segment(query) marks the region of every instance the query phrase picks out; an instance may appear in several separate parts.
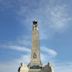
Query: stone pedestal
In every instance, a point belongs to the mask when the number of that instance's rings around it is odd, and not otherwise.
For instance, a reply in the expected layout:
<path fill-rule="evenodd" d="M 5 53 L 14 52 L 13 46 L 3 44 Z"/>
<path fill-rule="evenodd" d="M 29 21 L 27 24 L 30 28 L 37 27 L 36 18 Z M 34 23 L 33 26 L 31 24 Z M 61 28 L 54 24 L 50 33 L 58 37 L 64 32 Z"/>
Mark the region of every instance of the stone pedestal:
<path fill-rule="evenodd" d="M 41 72 L 41 69 L 29 69 L 29 72 Z"/>

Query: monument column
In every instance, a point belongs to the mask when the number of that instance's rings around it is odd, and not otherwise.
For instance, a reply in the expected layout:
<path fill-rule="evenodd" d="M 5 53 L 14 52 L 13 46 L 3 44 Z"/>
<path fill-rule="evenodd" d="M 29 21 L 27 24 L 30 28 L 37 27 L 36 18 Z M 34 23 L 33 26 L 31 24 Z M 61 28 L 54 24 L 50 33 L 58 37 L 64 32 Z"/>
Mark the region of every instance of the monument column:
<path fill-rule="evenodd" d="M 33 71 L 32 72 L 34 72 L 34 70 L 35 70 L 35 72 L 36 72 L 36 70 L 38 70 L 41 69 L 42 66 L 42 64 L 41 64 L 41 60 L 40 60 L 40 42 L 39 42 L 40 40 L 39 40 L 39 29 L 38 29 L 38 24 L 37 21 L 33 21 L 33 26 L 32 26 L 32 50 L 31 50 L 32 52 L 31 52 L 31 62 L 30 62 L 30 65 L 29 65 L 30 69 L 32 69 Z M 35 69 L 37 69 L 35 70 Z M 38 71 L 37 72 L 38 72 Z"/>
<path fill-rule="evenodd" d="M 32 50 L 31 59 L 31 63 L 35 65 L 41 65 L 40 54 L 40 46 L 39 37 L 39 33 L 37 21 L 33 21 L 32 36 Z"/>

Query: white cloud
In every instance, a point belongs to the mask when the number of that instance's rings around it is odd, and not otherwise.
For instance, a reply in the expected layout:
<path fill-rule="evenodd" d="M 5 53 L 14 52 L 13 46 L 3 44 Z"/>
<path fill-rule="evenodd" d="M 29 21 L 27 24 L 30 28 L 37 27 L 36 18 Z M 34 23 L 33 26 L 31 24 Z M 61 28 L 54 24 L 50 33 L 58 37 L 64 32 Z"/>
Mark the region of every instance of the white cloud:
<path fill-rule="evenodd" d="M 25 47 L 23 46 L 11 45 L 0 45 L 0 48 L 4 48 L 11 49 L 23 52 L 30 52 L 30 48 Z"/>
<path fill-rule="evenodd" d="M 69 17 L 67 12 L 67 8 L 64 4 L 63 6 L 58 6 L 54 7 L 51 11 L 51 23 L 52 29 L 53 27 L 56 31 L 60 31 L 65 29 L 65 27 L 66 29 L 69 24 L 68 22 L 71 20 L 72 20 L 72 18 Z"/>
<path fill-rule="evenodd" d="M 40 30 L 40 35 L 41 39 L 46 39 L 50 36 L 48 35 L 55 32 L 59 32 L 65 30 L 69 25 L 69 23 L 68 23 L 72 18 L 71 18 L 67 15 L 70 14 L 66 11 L 67 9 L 65 5 L 59 6 L 60 5 L 54 6 L 50 6 L 54 4 L 52 3 L 56 1 L 54 0 L 48 0 L 50 1 L 49 4 L 47 0 L 46 1 L 46 2 L 43 0 L 40 1 L 40 4 L 36 9 L 34 8 L 31 9 L 31 7 L 35 7 L 31 5 L 33 4 L 30 5 L 31 2 L 28 2 L 28 0 L 27 1 L 27 3 L 25 3 L 29 6 L 26 6 L 22 3 L 24 3 L 24 0 L 19 0 L 21 4 L 20 4 L 21 6 L 19 11 L 17 11 L 17 13 L 19 16 L 19 21 L 24 24 L 24 28 L 25 26 L 29 32 L 29 30 L 31 31 L 32 26 L 32 22 L 35 17 L 38 17 Z M 22 57 L 14 61 L 12 61 L 9 63 L 0 63 L 0 72 L 17 72 L 18 65 L 20 62 L 29 63 L 30 60 L 30 49 L 28 48 L 16 45 L 4 45 L 1 47 L 6 48 L 6 47 L 14 50 L 22 51 L 20 52 L 27 51 L 29 53 L 28 55 L 20 56 Z M 41 58 L 42 62 L 46 64 L 47 62 L 50 58 L 54 58 L 58 53 L 54 50 L 49 48 L 44 48 L 46 47 L 42 48 L 41 48 L 43 52 L 44 52 L 48 54 L 46 55 L 43 53 L 41 54 Z M 60 65 L 56 65 L 55 67 L 55 71 L 58 72 L 71 72 L 72 70 L 72 64 L 66 65 L 65 63 L 64 65 L 62 64 Z M 13 6 L 11 2 L 10 2 L 11 0 L 8 2 L 4 1 L 6 2 L 3 3 L 6 8 Z M 29 46 L 30 42 L 23 40 L 24 41 L 20 40 L 22 41 L 19 40 L 18 42 L 19 44 L 23 44 L 24 42 L 24 45 L 28 44 Z M 28 3 L 30 4 L 27 4 Z"/>
<path fill-rule="evenodd" d="M 56 63 L 55 68 L 55 72 L 72 72 L 72 62 L 70 63 L 71 62 L 68 62 L 64 63 Z"/>
<path fill-rule="evenodd" d="M 58 54 L 54 49 L 45 47 L 41 47 L 41 51 L 53 57 L 57 56 Z"/>
<path fill-rule="evenodd" d="M 19 59 L 13 60 L 14 61 L 6 62 L 6 63 L 0 63 L 0 72 L 17 72 L 19 65 L 20 65 L 20 62 L 24 62 L 27 61 L 26 64 L 30 63 L 28 61 L 30 61 L 30 56 L 29 55 L 28 56 L 21 56 Z M 67 62 L 66 63 L 64 62 L 62 63 L 60 62 L 58 63 L 58 62 L 55 62 L 52 64 L 52 63 L 51 64 L 53 65 L 53 68 L 54 68 L 54 72 L 72 72 L 72 62 Z M 43 58 L 43 61 L 45 61 L 45 57 Z M 47 61 L 47 59 L 46 60 Z M 42 56 L 43 57 L 43 56 Z M 24 63 L 25 64 L 25 63 Z M 53 64 L 54 64 L 54 65 Z"/>
<path fill-rule="evenodd" d="M 22 55 L 20 58 L 16 59 L 6 62 L 0 62 L 0 72 L 18 72 L 18 68 L 20 65 L 20 63 L 27 64 L 30 62 L 30 53 L 26 54 L 28 55 Z"/>
<path fill-rule="evenodd" d="M 21 6 L 20 10 L 17 12 L 19 17 L 19 21 L 23 24 L 24 24 L 24 27 L 29 31 L 31 31 L 32 25 L 32 21 L 36 18 L 38 18 L 39 27 L 40 35 L 40 39 L 47 39 L 53 35 L 54 34 L 56 33 L 54 32 L 64 32 L 67 28 L 69 25 L 69 23 L 72 19 L 72 17 L 70 17 L 68 11 L 66 10 L 68 10 L 66 5 L 63 5 L 61 6 L 57 4 L 58 5 L 54 5 L 54 4 L 56 0 L 48 0 L 50 1 L 45 0 L 47 1 L 41 0 L 39 5 L 35 10 L 35 7 L 34 9 L 32 5 L 31 5 L 32 7 L 31 9 L 29 5 L 30 5 L 29 3 L 28 7 L 26 4 L 26 6 L 22 5 Z"/>
<path fill-rule="evenodd" d="M 20 66 L 20 63 L 26 64 L 27 65 L 30 61 L 30 53 L 26 54 L 28 55 L 22 55 L 20 58 L 12 60 L 8 62 L 3 62 L 5 63 L 1 62 L 3 63 L 0 62 L 0 72 L 19 72 L 17 71 L 19 66 Z"/>
<path fill-rule="evenodd" d="M 23 34 L 23 36 L 17 38 L 16 40 L 16 44 L 26 46 L 31 46 L 32 42 L 31 44 L 32 39 L 31 41 L 32 37 L 30 36 L 26 36 L 26 38 Z"/>
<path fill-rule="evenodd" d="M 7 63 L 3 62 L 5 63 L 0 63 L 0 72 L 17 72 L 19 65 L 20 64 L 16 61 L 12 61 L 10 62 L 5 62 Z"/>
<path fill-rule="evenodd" d="M 54 58 L 59 54 L 53 49 L 45 47 L 41 47 L 40 50 L 41 48 L 41 55 L 40 53 L 41 57 L 41 60 L 43 65 L 47 64 L 49 62 L 53 62 Z"/>
<path fill-rule="evenodd" d="M 28 53 L 23 55 L 25 56 L 23 56 L 18 60 L 25 63 L 27 63 L 25 64 L 29 63 L 31 54 L 31 48 L 28 48 L 23 46 L 11 45 L 0 45 L 0 48 L 5 48 L 13 50 L 16 50 L 22 52 L 26 52 Z M 55 58 L 58 54 L 54 49 L 43 47 L 39 48 L 41 49 L 40 54 L 41 52 L 40 56 L 41 54 L 41 60 L 43 64 L 45 64 L 49 61 Z"/>
<path fill-rule="evenodd" d="M 48 53 L 49 53 L 54 56 L 58 55 L 57 54 L 57 52 L 56 51 L 52 49 L 48 49 Z"/>
<path fill-rule="evenodd" d="M 30 62 L 29 57 L 30 56 L 25 55 L 27 56 L 23 56 L 18 59 L 8 62 L 6 62 L 0 63 L 0 72 L 18 72 L 18 67 L 19 67 L 21 62 L 23 62 L 24 65 L 27 61 L 27 64 L 29 60 Z"/>
<path fill-rule="evenodd" d="M 26 55 L 21 56 L 18 60 L 19 63 L 21 63 L 21 62 L 28 65 L 30 62 L 31 53 L 29 53 Z"/>
<path fill-rule="evenodd" d="M 42 61 L 42 63 L 44 65 L 47 64 L 50 61 L 52 65 L 54 64 L 54 70 L 55 70 L 55 72 L 71 72 L 72 71 L 72 63 L 68 63 L 67 65 L 65 62 L 63 65 L 62 63 L 54 63 L 54 61 L 53 61 L 54 59 L 53 59 L 55 56 L 57 56 L 58 54 L 55 50 L 52 49 L 52 48 L 41 47 L 41 61 Z M 9 46 L 9 48 L 14 49 L 19 51 L 28 51 L 28 54 L 23 55 L 19 59 L 15 59 L 16 60 L 10 61 L 10 62 L 6 62 L 6 63 L 0 63 L 0 72 L 6 72 L 7 71 L 7 72 L 17 72 L 20 63 L 23 62 L 24 64 L 28 64 L 30 62 L 30 56 L 31 56 L 30 48 L 29 50 L 27 50 L 27 48 L 24 48 L 25 47 L 22 48 L 17 46 Z M 3 46 L 8 48 L 8 46 Z M 43 53 L 43 52 L 45 52 Z M 45 54 L 45 53 L 47 53 Z M 24 49 L 23 48 L 24 48 Z M 52 63 L 53 63 L 53 64 Z"/>
<path fill-rule="evenodd" d="M 30 52 L 30 48 L 23 47 L 17 46 L 9 46 L 10 49 L 12 49 L 24 52 L 25 51 Z"/>

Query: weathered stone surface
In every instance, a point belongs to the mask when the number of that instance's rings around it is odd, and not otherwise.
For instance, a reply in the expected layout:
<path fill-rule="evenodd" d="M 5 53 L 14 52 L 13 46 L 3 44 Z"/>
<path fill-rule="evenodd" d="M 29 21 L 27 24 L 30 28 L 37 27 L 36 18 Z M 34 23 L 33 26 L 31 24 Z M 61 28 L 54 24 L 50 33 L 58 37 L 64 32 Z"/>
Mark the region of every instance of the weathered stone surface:
<path fill-rule="evenodd" d="M 33 21 L 32 36 L 32 48 L 31 61 L 29 65 L 29 67 L 31 70 L 31 71 L 36 69 L 37 70 L 38 69 L 39 70 L 41 66 L 40 53 L 40 48 L 39 37 L 39 33 L 37 21 Z"/>
<path fill-rule="evenodd" d="M 32 46 L 31 59 L 30 63 L 26 66 L 21 64 L 21 65 L 18 70 L 18 72 L 52 72 L 52 67 L 51 69 L 50 63 L 49 63 L 43 67 L 42 66 L 41 60 L 40 57 L 40 45 L 39 40 L 40 42 L 39 37 L 39 31 L 37 21 L 33 21 L 33 25 L 32 34 Z"/>
<path fill-rule="evenodd" d="M 49 62 L 48 64 L 43 67 L 41 71 L 42 72 L 52 72 L 52 69 Z"/>

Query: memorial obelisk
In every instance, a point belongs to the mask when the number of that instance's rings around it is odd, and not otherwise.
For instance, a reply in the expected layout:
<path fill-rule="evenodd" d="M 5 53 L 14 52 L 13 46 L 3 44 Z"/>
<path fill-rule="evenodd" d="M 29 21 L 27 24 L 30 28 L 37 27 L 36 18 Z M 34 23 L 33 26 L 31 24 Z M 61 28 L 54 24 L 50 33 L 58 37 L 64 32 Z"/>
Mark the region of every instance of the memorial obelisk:
<path fill-rule="evenodd" d="M 40 46 L 39 33 L 38 25 L 37 21 L 33 21 L 32 32 L 32 48 L 31 52 L 32 50 L 31 55 L 31 61 L 29 65 L 29 72 L 40 72 L 40 71 L 42 67 L 40 56 Z"/>
<path fill-rule="evenodd" d="M 29 64 L 27 66 L 22 64 L 21 62 L 21 66 L 18 68 L 18 72 L 52 72 L 52 68 L 49 62 L 47 65 L 46 65 L 42 67 L 42 65 L 40 55 L 40 46 L 39 33 L 38 25 L 37 21 L 33 21 L 32 30 L 32 42 L 31 55 L 31 60 Z"/>

